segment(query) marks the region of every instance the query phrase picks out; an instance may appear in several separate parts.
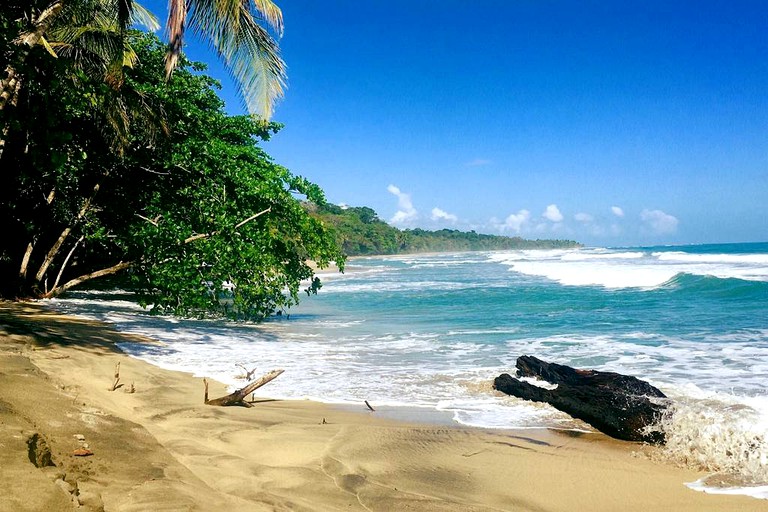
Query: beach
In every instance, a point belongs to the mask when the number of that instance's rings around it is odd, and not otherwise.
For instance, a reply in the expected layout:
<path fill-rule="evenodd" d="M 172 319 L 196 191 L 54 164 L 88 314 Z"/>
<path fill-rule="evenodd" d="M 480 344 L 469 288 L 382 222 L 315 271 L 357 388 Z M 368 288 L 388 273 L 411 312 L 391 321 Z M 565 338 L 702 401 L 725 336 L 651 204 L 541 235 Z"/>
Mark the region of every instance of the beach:
<path fill-rule="evenodd" d="M 708 495 L 685 487 L 705 474 L 654 461 L 654 447 L 614 441 L 600 434 L 563 433 L 545 429 L 495 430 L 387 419 L 361 405 L 359 411 L 305 400 L 269 400 L 269 385 L 259 390 L 253 408 L 205 406 L 202 380 L 185 373 L 164 370 L 121 353 L 114 343 L 138 340 L 99 323 L 60 315 L 36 304 L 0 303 L 0 408 L 3 474 L 0 511 L 69 510 L 78 505 L 84 510 L 384 510 L 656 511 L 755 511 L 768 509 L 766 501 L 743 496 Z M 36 454 L 44 438 L 55 466 L 37 468 L 30 460 L 29 439 L 37 434 Z M 211 398 L 227 394 L 224 385 L 212 382 Z M 78 458 L 72 453 L 85 444 L 93 455 Z M 122 386 L 111 392 L 118 361 Z"/>

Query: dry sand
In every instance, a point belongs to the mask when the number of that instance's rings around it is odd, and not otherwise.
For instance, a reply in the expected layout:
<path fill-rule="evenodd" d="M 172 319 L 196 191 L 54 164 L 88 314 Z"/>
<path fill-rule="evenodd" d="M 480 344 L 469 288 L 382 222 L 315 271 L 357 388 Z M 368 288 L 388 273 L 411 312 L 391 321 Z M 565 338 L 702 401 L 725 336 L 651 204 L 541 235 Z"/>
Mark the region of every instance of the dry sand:
<path fill-rule="evenodd" d="M 258 511 L 280 510 L 459 511 L 749 511 L 768 510 L 767 502 L 746 497 L 708 495 L 687 489 L 684 484 L 703 475 L 655 462 L 641 454 L 654 448 L 618 442 L 596 434 L 573 436 L 547 431 L 494 431 L 391 421 L 361 407 L 359 413 L 308 401 L 262 401 L 251 408 L 214 407 L 203 404 L 201 380 L 186 374 L 164 370 L 126 356 L 115 349 L 114 342 L 127 337 L 99 324 L 57 315 L 37 305 L 0 303 L 0 511 L 70 510 L 79 503 L 83 510 L 131 511 L 195 510 Z M 39 468 L 30 462 L 28 440 L 36 433 L 48 443 L 55 466 Z M 82 435 L 94 455 L 82 458 L 72 455 L 83 443 L 74 436 Z M 121 389 L 109 391 L 116 362 L 121 362 Z M 211 397 L 226 394 L 223 385 L 212 383 Z M 39 458 L 45 450 L 39 441 L 33 454 Z M 124 391 L 133 382 L 135 393 Z M 269 395 L 269 384 L 259 391 Z M 299 378 L 285 373 L 280 379 Z"/>

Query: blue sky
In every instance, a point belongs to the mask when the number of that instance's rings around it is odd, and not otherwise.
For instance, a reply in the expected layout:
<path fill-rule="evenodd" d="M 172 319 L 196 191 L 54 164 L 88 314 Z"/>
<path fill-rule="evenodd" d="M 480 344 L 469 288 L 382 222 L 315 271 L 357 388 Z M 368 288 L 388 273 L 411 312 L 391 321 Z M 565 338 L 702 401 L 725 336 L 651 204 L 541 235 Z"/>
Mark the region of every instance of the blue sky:
<path fill-rule="evenodd" d="M 265 148 L 278 162 L 322 186 L 330 202 L 373 207 L 381 218 L 399 227 L 448 228 L 535 238 L 570 238 L 592 245 L 634 245 L 768 240 L 768 1 L 654 1 L 440 0 L 341 1 L 283 0 L 285 32 L 280 44 L 289 68 L 289 87 L 273 118 L 286 126 Z M 212 65 L 210 72 L 224 83 L 223 94 L 231 113 L 243 112 L 231 81 L 203 46 L 191 41 L 187 53 Z M 165 1 L 151 0 L 145 4 L 164 18 Z"/>

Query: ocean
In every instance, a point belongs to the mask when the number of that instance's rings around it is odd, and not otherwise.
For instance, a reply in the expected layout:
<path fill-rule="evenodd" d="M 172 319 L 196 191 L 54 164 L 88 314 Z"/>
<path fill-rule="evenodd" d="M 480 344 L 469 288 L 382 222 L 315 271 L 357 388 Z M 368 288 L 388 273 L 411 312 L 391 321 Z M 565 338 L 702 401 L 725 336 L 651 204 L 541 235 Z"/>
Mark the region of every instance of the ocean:
<path fill-rule="evenodd" d="M 647 380 L 668 395 L 675 404 L 663 422 L 668 441 L 663 453 L 671 462 L 701 467 L 718 476 L 690 484 L 692 488 L 714 492 L 738 492 L 768 499 L 768 243 L 459 253 L 358 258 L 348 261 L 348 273 L 323 275 L 323 289 L 284 315 L 259 324 L 237 324 L 224 321 L 182 319 L 149 315 L 124 291 L 77 292 L 48 303 L 57 310 L 113 324 L 118 330 L 149 336 L 164 344 L 122 344 L 123 351 L 159 366 L 210 377 L 241 387 L 239 364 L 260 374 L 277 367 L 287 372 L 263 389 L 265 396 L 352 404 L 440 411 L 458 424 L 487 428 L 549 428 L 587 430 L 591 428 L 546 405 L 529 403 L 493 392 L 490 384 L 499 373 L 513 373 L 517 356 L 528 355 L 571 366 L 624 373 Z"/>

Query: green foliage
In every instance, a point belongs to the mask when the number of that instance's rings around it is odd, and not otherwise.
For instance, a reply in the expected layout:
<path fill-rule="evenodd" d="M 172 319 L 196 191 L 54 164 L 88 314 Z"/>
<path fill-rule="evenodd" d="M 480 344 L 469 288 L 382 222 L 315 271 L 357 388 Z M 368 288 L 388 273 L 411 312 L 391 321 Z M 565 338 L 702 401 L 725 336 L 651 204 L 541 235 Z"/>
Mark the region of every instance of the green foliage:
<path fill-rule="evenodd" d="M 297 196 L 316 204 L 325 203 L 320 188 L 273 162 L 257 143 L 276 133 L 280 126 L 245 116 L 227 116 L 216 93 L 217 82 L 200 72 L 204 67 L 184 60 L 167 84 L 163 76 L 165 47 L 155 36 L 132 32 L 130 42 L 140 59 L 133 69 L 125 69 L 125 83 L 118 93 L 101 83 L 85 78 L 77 90 L 48 70 L 55 63 L 48 59 L 37 62 L 36 87 L 27 87 L 17 114 L 23 114 L 0 162 L 14 165 L 9 188 L 4 189 L 0 210 L 10 219 L 14 236 L 0 244 L 0 274 L 6 278 L 3 295 L 43 295 L 60 292 L 67 281 L 128 264 L 129 284 L 140 293 L 142 302 L 157 311 L 186 315 L 222 314 L 235 318 L 261 318 L 297 303 L 302 289 L 315 294 L 322 284 L 313 275 L 309 259 L 322 268 L 333 260 L 343 268 L 344 258 L 323 222 L 308 214 Z M 128 123 L 127 144 L 119 154 L 96 122 L 103 113 L 101 105 L 112 98 L 124 103 Z M 69 233 L 43 277 L 36 279 L 47 255 L 63 232 Z M 29 244 L 33 246 L 27 275 L 17 279 L 24 253 Z M 54 284 L 59 270 L 64 270 L 60 284 Z"/>
<path fill-rule="evenodd" d="M 380 220 L 372 209 L 365 207 L 354 207 L 344 208 L 328 204 L 318 208 L 308 208 L 314 215 L 334 227 L 337 241 L 347 256 L 400 254 L 406 253 L 480 251 L 499 250 L 568 248 L 581 246 L 577 242 L 566 240 L 528 240 L 518 237 L 498 236 L 445 229 L 437 231 L 418 229 L 400 231 Z"/>

